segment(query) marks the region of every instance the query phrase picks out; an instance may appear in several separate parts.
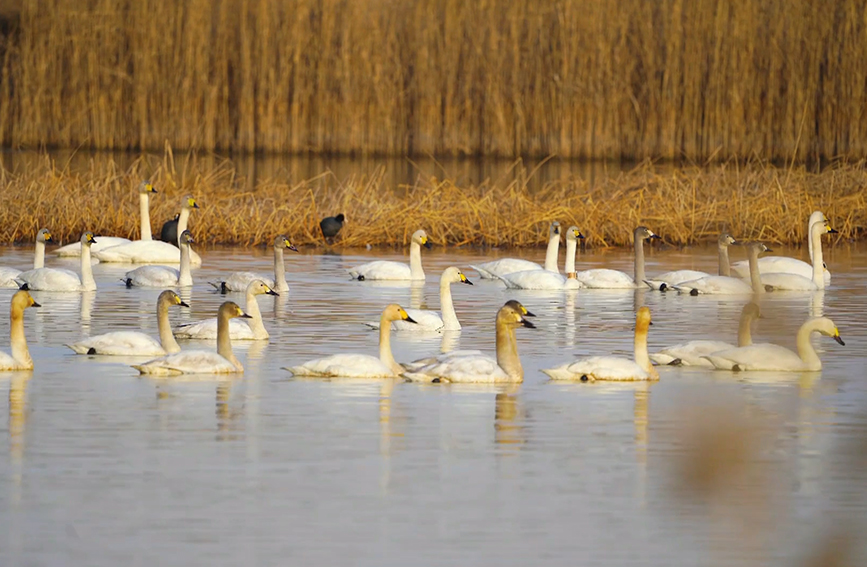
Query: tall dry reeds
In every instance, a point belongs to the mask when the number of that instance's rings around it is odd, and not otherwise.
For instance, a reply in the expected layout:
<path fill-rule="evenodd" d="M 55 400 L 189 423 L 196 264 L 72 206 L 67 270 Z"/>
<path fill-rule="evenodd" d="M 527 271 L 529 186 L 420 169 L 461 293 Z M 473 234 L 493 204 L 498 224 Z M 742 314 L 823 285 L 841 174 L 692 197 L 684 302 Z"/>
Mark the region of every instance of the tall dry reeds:
<path fill-rule="evenodd" d="M 143 157 L 122 172 L 111 159 L 94 159 L 85 171 L 60 168 L 46 156 L 39 165 L 18 172 L 0 171 L 0 242 L 29 241 L 43 225 L 65 240 L 76 239 L 85 228 L 104 234 L 138 237 L 139 215 L 135 189 L 141 180 L 148 177 L 161 192 L 151 199 L 155 231 L 176 212 L 181 196 L 192 192 L 203 207 L 192 216 L 191 229 L 202 244 L 256 244 L 270 242 L 276 234 L 285 233 L 298 243 L 320 242 L 318 220 L 342 210 L 352 222 L 340 233 L 340 245 L 404 245 L 416 229 L 425 228 L 436 243 L 452 245 L 531 246 L 545 244 L 549 221 L 581 227 L 592 246 L 625 245 L 635 225 L 646 224 L 674 245 L 715 239 L 721 230 L 730 230 L 737 238 L 757 238 L 776 243 L 804 243 L 807 216 L 816 208 L 825 211 L 842 238 L 859 238 L 867 226 L 867 166 L 864 162 L 840 164 L 815 174 L 802 168 L 778 168 L 764 164 L 724 164 L 703 168 L 683 168 L 661 173 L 650 164 L 591 183 L 575 178 L 549 182 L 533 190 L 527 185 L 533 173 L 516 164 L 511 178 L 462 187 L 447 179 L 421 178 L 414 186 L 388 186 L 383 169 L 370 176 L 352 176 L 339 180 L 329 173 L 293 184 L 277 177 L 250 182 L 238 175 L 231 161 L 203 166 L 193 155 L 178 161 L 169 149 L 163 158 Z"/>
<path fill-rule="evenodd" d="M 867 27 L 863 0 L 551 0 L 135 0 L 26 0 L 1 46 L 0 145 L 159 149 L 167 141 L 177 148 L 322 153 L 523 155 L 598 158 L 669 157 L 695 159 L 739 157 L 790 160 L 819 157 L 861 159 L 867 149 Z"/>

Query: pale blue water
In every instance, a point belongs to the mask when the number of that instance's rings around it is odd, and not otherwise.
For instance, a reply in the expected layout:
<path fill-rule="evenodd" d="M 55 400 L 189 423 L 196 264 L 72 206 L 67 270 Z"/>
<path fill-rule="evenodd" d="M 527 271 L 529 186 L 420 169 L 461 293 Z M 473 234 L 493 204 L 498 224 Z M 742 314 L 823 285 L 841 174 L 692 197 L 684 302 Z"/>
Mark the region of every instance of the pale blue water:
<path fill-rule="evenodd" d="M 155 335 L 154 304 L 158 291 L 125 288 L 118 280 L 126 267 L 96 265 L 97 296 L 33 294 L 44 307 L 27 311 L 24 325 L 36 368 L 31 374 L 0 373 L 1 410 L 9 415 L 0 424 L 0 565 L 281 565 L 292 564 L 417 565 L 795 565 L 836 528 L 863 529 L 867 511 L 864 452 L 867 442 L 865 359 L 865 249 L 841 247 L 828 256 L 834 280 L 825 295 L 791 294 L 767 297 L 753 338 L 794 347 L 794 331 L 809 314 L 822 312 L 837 322 L 847 346 L 815 338 L 826 367 L 820 375 L 736 374 L 665 368 L 656 385 L 552 384 L 538 370 L 583 354 L 631 353 L 633 314 L 639 303 L 652 309 L 651 348 L 699 337 L 734 341 L 741 304 L 739 300 L 630 292 L 506 292 L 499 283 L 480 281 L 468 265 L 484 259 L 478 253 L 439 249 L 423 253 L 428 279 L 423 287 L 381 287 L 347 280 L 344 268 L 375 257 L 402 258 L 401 250 L 324 254 L 320 248 L 287 255 L 289 297 L 259 298 L 271 342 L 234 345 L 247 370 L 242 378 L 189 381 L 142 379 L 126 360 L 77 356 L 62 345 L 83 336 L 121 329 L 140 329 Z M 280 367 L 338 351 L 377 353 L 377 334 L 363 327 L 389 302 L 438 308 L 438 272 L 452 263 L 461 267 L 477 286 L 453 285 L 456 309 L 464 327 L 455 346 L 493 351 L 493 316 L 506 299 L 516 298 L 537 315 L 538 328 L 517 331 L 526 382 L 512 389 L 385 382 L 296 380 Z M 751 435 L 735 438 L 745 464 L 725 474 L 720 489 L 694 490 L 682 472 L 692 453 L 689 438 L 705 426 L 720 434 L 745 428 Z M 211 317 L 224 297 L 212 293 L 206 282 L 235 269 L 270 272 L 271 258 L 264 249 L 201 250 L 206 265 L 195 271 L 190 310 L 172 310 L 173 321 Z M 656 252 L 648 258 L 648 274 L 681 267 L 715 270 L 716 254 L 708 249 Z M 392 342 L 399 361 L 438 352 L 441 338 L 395 335 Z M 628 252 L 581 255 L 578 266 L 605 265 L 631 270 Z M 32 260 L 29 248 L 0 248 L 0 265 L 26 267 Z M 8 319 L 2 317 L 0 343 L 7 349 Z M 864 564 L 864 545 L 856 539 L 859 555 L 850 564 Z M 544 250 L 516 252 L 541 262 Z M 7 306 L 13 290 L 0 290 L 0 305 Z M 77 266 L 48 256 L 48 265 Z"/>

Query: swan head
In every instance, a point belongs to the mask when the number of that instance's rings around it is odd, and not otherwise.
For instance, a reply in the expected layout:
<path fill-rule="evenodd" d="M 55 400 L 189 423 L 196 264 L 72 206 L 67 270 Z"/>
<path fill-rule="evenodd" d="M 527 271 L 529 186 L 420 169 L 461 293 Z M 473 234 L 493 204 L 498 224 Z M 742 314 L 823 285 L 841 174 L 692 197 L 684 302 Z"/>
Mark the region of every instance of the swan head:
<path fill-rule="evenodd" d="M 290 242 L 290 240 L 284 235 L 280 235 L 275 238 L 274 243 L 274 249 L 281 249 L 286 248 L 293 251 L 297 252 L 298 250 L 296 246 Z"/>
<path fill-rule="evenodd" d="M 522 326 L 535 329 L 535 325 L 526 319 L 526 317 L 535 317 L 535 315 L 527 310 L 521 303 L 516 300 L 510 300 L 498 311 L 496 321 L 498 325 L 503 324 L 511 326 Z"/>
<path fill-rule="evenodd" d="M 463 274 L 459 268 L 455 267 L 448 267 L 442 272 L 441 280 L 450 284 L 453 283 L 462 283 L 472 285 L 474 284 Z"/>
<path fill-rule="evenodd" d="M 826 221 L 827 218 L 822 211 L 817 210 L 812 212 L 809 218 L 809 225 L 811 226 L 817 222 Z"/>
<path fill-rule="evenodd" d="M 175 305 L 189 308 L 189 305 L 181 299 L 179 295 L 175 292 L 171 290 L 164 290 L 158 298 L 158 303 L 164 303 L 168 305 Z"/>
<path fill-rule="evenodd" d="M 759 305 L 754 302 L 750 302 L 743 307 L 742 312 L 742 317 L 749 317 L 755 319 L 762 318 L 761 311 Z"/>
<path fill-rule="evenodd" d="M 749 254 L 757 256 L 764 252 L 771 252 L 772 250 L 763 243 L 757 241 L 749 244 Z"/>
<path fill-rule="evenodd" d="M 157 192 L 152 183 L 147 180 L 143 180 L 138 187 L 138 193 L 143 194 L 157 193 Z"/>
<path fill-rule="evenodd" d="M 182 200 L 182 209 L 196 209 L 200 208 L 197 202 L 192 195 L 185 195 Z"/>
<path fill-rule="evenodd" d="M 840 345 L 845 346 L 845 343 L 842 339 L 838 329 L 832 320 L 826 317 L 819 317 L 811 320 L 813 330 L 817 331 L 822 334 L 831 337 Z"/>
<path fill-rule="evenodd" d="M 382 319 L 386 321 L 406 321 L 412 323 L 416 323 L 416 321 L 410 317 L 402 307 L 396 304 L 390 304 L 383 310 Z"/>
<path fill-rule="evenodd" d="M 646 227 L 642 226 L 638 226 L 634 231 L 634 237 L 636 241 L 644 240 L 649 239 L 661 239 L 661 237 L 657 235 L 651 230 Z"/>
<path fill-rule="evenodd" d="M 53 242 L 53 240 L 50 232 L 48 228 L 43 228 L 38 231 L 36 237 L 36 241 L 42 243 Z"/>
<path fill-rule="evenodd" d="M 576 241 L 580 239 L 584 239 L 585 237 L 581 232 L 576 226 L 572 226 L 567 230 L 566 237 L 566 241 Z"/>
<path fill-rule="evenodd" d="M 643 306 L 638 311 L 636 315 L 636 324 L 635 329 L 636 333 L 647 333 L 649 327 L 652 323 L 651 311 L 648 306 Z"/>
<path fill-rule="evenodd" d="M 432 243 L 423 229 L 418 229 L 412 236 L 411 242 L 426 247 L 424 248 L 431 249 L 432 247 Z"/>
<path fill-rule="evenodd" d="M 554 221 L 550 224 L 549 231 L 549 239 L 554 238 L 559 238 L 560 232 L 560 224 L 558 221 Z"/>
<path fill-rule="evenodd" d="M 253 295 L 268 295 L 279 296 L 279 294 L 272 290 L 264 281 L 260 280 L 253 280 L 248 284 L 246 292 Z"/>
<path fill-rule="evenodd" d="M 811 233 L 818 233 L 819 235 L 831 233 L 837 234 L 838 232 L 836 229 L 832 228 L 827 220 L 821 220 L 816 222 L 811 225 Z"/>
<path fill-rule="evenodd" d="M 737 240 L 729 234 L 724 232 L 719 236 L 718 241 L 719 246 L 723 247 L 731 245 L 735 245 L 738 244 Z"/>
<path fill-rule="evenodd" d="M 23 312 L 24 309 L 31 307 L 42 307 L 32 297 L 28 291 L 20 290 L 13 295 L 11 302 L 11 312 Z"/>
<path fill-rule="evenodd" d="M 217 314 L 221 317 L 224 317 L 228 319 L 235 318 L 253 318 L 244 312 L 236 303 L 229 301 L 222 303 Z"/>
<path fill-rule="evenodd" d="M 94 233 L 90 231 L 86 231 L 81 235 L 80 241 L 83 246 L 89 246 L 97 242 L 94 237 Z"/>
<path fill-rule="evenodd" d="M 193 237 L 189 230 L 184 230 L 179 238 L 179 243 L 183 245 L 189 245 L 196 242 Z"/>

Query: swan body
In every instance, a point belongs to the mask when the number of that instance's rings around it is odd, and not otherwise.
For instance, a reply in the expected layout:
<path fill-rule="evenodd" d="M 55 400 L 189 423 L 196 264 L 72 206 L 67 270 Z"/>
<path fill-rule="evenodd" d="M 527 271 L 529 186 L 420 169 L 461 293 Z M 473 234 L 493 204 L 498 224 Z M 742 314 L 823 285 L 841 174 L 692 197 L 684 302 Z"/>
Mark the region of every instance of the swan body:
<path fill-rule="evenodd" d="M 16 278 L 22 289 L 44 291 L 75 292 L 96 290 L 96 284 L 92 272 L 90 246 L 96 242 L 92 232 L 86 231 L 81 238 L 82 250 L 80 256 L 81 275 L 69 270 L 52 268 L 41 268 L 23 272 Z"/>
<path fill-rule="evenodd" d="M 752 371 L 819 371 L 822 367 L 822 363 L 810 341 L 810 335 L 815 332 L 831 337 L 841 345 L 845 345 L 834 322 L 826 317 L 809 318 L 799 329 L 796 337 L 797 353 L 781 346 L 773 344 L 760 344 L 719 351 L 706 357 L 716 369 Z"/>
<path fill-rule="evenodd" d="M 672 289 L 676 285 L 684 282 L 691 281 L 710 276 L 708 273 L 694 270 L 679 270 L 668 272 L 660 275 L 653 279 L 645 280 L 645 283 L 654 290 L 665 291 Z M 728 246 L 738 243 L 729 233 L 722 233 L 719 238 L 717 243 L 718 247 L 718 274 L 721 276 L 731 276 Z"/>
<path fill-rule="evenodd" d="M 555 381 L 577 381 L 590 382 L 599 380 L 610 381 L 642 381 L 659 380 L 659 375 L 651 364 L 647 349 L 647 335 L 649 326 L 651 322 L 651 314 L 649 308 L 641 307 L 637 313 L 634 338 L 634 360 L 623 357 L 611 356 L 595 356 L 582 358 L 574 362 L 564 364 L 554 368 L 541 370 Z"/>
<path fill-rule="evenodd" d="M 500 280 L 504 282 L 507 288 L 512 289 L 541 290 L 577 289 L 583 286 L 575 276 L 575 255 L 577 251 L 577 242 L 584 237 L 576 226 L 571 226 L 566 233 L 566 251 L 565 268 L 566 276 L 555 271 L 543 270 L 528 270 L 499 276 Z"/>
<path fill-rule="evenodd" d="M 23 325 L 24 310 L 30 307 L 40 307 L 27 291 L 18 291 L 12 297 L 10 305 L 10 337 L 11 355 L 0 350 L 0 371 L 32 370 L 34 365 L 27 346 Z"/>
<path fill-rule="evenodd" d="M 671 286 L 673 289 L 693 295 L 708 294 L 722 295 L 757 294 L 764 293 L 765 289 L 757 267 L 759 253 L 770 251 L 762 242 L 754 242 L 748 246 L 748 264 L 751 268 L 750 284 L 736 277 L 724 276 L 709 276 Z"/>
<path fill-rule="evenodd" d="M 44 264 L 45 246 L 47 242 L 53 242 L 49 229 L 43 228 L 38 231 L 34 248 L 34 259 L 33 270 L 43 268 Z M 9 267 L 0 267 L 0 288 L 8 288 L 17 289 L 19 284 L 16 280 L 23 271 L 18 269 Z"/>
<path fill-rule="evenodd" d="M 146 240 L 142 239 L 117 246 L 105 248 L 94 254 L 101 262 L 143 264 L 149 264 L 180 263 L 180 255 L 177 247 L 171 244 L 157 240 Z M 178 223 L 178 230 L 181 235 L 186 230 L 190 213 L 194 209 L 200 208 L 198 204 L 193 197 L 188 195 L 183 198 L 181 211 Z M 191 251 L 190 260 L 192 266 L 201 266 L 201 256 Z"/>
<path fill-rule="evenodd" d="M 707 368 L 713 368 L 713 364 L 705 357 L 719 351 L 735 348 L 735 345 L 722 341 L 710 340 L 695 340 L 666 347 L 658 352 L 649 354 L 651 361 L 657 364 L 689 366 L 695 366 Z M 743 309 L 740 318 L 738 336 L 738 347 L 748 346 L 752 344 L 751 327 L 752 322 L 761 316 L 759 306 L 754 303 L 748 303 Z"/>
<path fill-rule="evenodd" d="M 145 180 L 140 183 L 138 189 L 140 205 L 141 225 L 141 240 L 148 241 L 152 240 L 149 211 L 149 200 L 150 194 L 154 194 L 158 192 L 149 181 Z M 95 237 L 98 241 L 92 245 L 92 254 L 94 254 L 108 248 L 131 243 L 130 239 L 120 237 L 104 236 L 99 235 Z M 80 242 L 75 242 L 59 248 L 54 253 L 60 257 L 79 257 L 81 253 L 81 246 Z"/>
<path fill-rule="evenodd" d="M 232 318 L 239 317 L 245 318 L 249 317 L 238 305 L 232 302 L 223 302 L 218 311 L 218 323 L 217 352 L 200 350 L 182 351 L 157 358 L 139 365 L 133 365 L 142 375 L 168 376 L 186 374 L 234 374 L 243 372 L 243 367 L 232 351 L 229 329 L 229 322 Z"/>
<path fill-rule="evenodd" d="M 371 280 L 403 280 L 424 281 L 425 277 L 421 262 L 421 245 L 429 249 L 433 246 L 424 230 L 419 230 L 412 234 L 410 246 L 410 265 L 399 262 L 379 260 L 363 264 L 350 269 L 349 273 L 352 278 L 360 281 Z"/>
<path fill-rule="evenodd" d="M 821 234 L 832 233 L 837 233 L 836 229 L 831 228 L 826 220 L 819 220 L 810 227 L 810 242 L 812 242 L 812 273 L 810 278 L 792 273 L 776 273 L 760 274 L 761 281 L 769 291 L 812 291 L 825 289 L 823 252 L 821 242 Z"/>
<path fill-rule="evenodd" d="M 179 269 L 167 266 L 151 265 L 139 267 L 126 273 L 123 280 L 128 287 L 145 287 L 160 288 L 181 286 L 188 287 L 193 285 L 190 269 L 191 259 L 191 253 L 190 244 L 195 242 L 189 231 L 185 230 L 179 239 L 181 260 Z"/>
<path fill-rule="evenodd" d="M 576 278 L 584 287 L 600 289 L 634 289 L 639 285 L 644 286 L 645 273 L 643 241 L 648 238 L 661 238 L 646 227 L 640 226 L 634 230 L 634 272 L 633 276 L 617 270 L 607 269 L 591 269 L 576 273 Z"/>
<path fill-rule="evenodd" d="M 171 353 L 180 352 L 180 347 L 172 335 L 168 315 L 168 308 L 173 305 L 189 307 L 174 291 L 166 290 L 161 293 L 157 301 L 157 316 L 160 340 L 156 340 L 147 334 L 135 331 L 118 331 L 90 337 L 66 346 L 78 354 L 91 355 L 139 356 L 161 356 Z"/>
<path fill-rule="evenodd" d="M 278 296 L 266 283 L 260 280 L 252 280 L 246 290 L 246 298 L 245 311 L 250 317 L 243 320 L 233 319 L 229 321 L 229 333 L 232 340 L 267 340 L 270 336 L 264 325 L 256 297 L 263 294 Z M 174 334 L 176 338 L 197 339 L 216 339 L 218 332 L 218 318 L 213 318 L 194 323 L 181 325 L 174 329 Z"/>
<path fill-rule="evenodd" d="M 209 283 L 222 293 L 233 292 L 245 292 L 250 283 L 257 280 L 261 280 L 271 288 L 280 293 L 288 292 L 289 288 L 285 278 L 285 271 L 283 250 L 288 249 L 297 252 L 297 247 L 283 234 L 275 238 L 273 247 L 274 251 L 274 280 L 251 272 L 234 272 L 224 280 Z"/>
<path fill-rule="evenodd" d="M 496 279 L 511 273 L 543 269 L 539 264 L 527 260 L 512 258 L 501 259 L 469 266 L 477 271 L 482 279 Z M 546 254 L 545 270 L 555 273 L 558 273 L 557 260 L 559 251 L 560 233 L 559 222 L 553 221 L 549 228 L 549 237 Z"/>
<path fill-rule="evenodd" d="M 405 379 L 416 382 L 483 383 L 519 383 L 523 381 L 524 374 L 517 351 L 515 329 L 520 326 L 531 328 L 536 327 L 525 318 L 533 315 L 517 301 L 508 301 L 498 312 L 496 319 L 496 359 L 482 354 L 467 354 L 449 353 L 436 358 L 434 362 L 421 366 L 413 364 L 413 370 L 404 373 Z"/>
<path fill-rule="evenodd" d="M 412 322 L 412 319 L 400 305 L 392 304 L 386 307 L 382 313 L 380 321 L 380 357 L 375 357 L 364 354 L 341 353 L 308 361 L 299 366 L 284 368 L 296 376 L 331 377 L 362 378 L 392 378 L 401 374 L 405 369 L 394 360 L 390 345 L 390 332 L 391 322 L 400 320 Z"/>

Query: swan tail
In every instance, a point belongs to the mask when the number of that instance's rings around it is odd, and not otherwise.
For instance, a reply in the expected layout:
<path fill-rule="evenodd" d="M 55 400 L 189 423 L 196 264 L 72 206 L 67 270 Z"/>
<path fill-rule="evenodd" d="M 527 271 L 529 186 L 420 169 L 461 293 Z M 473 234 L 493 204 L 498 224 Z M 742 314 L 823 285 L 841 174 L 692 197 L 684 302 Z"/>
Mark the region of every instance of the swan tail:
<path fill-rule="evenodd" d="M 478 266 L 474 265 L 469 265 L 469 267 L 475 270 L 479 274 L 480 278 L 485 279 L 497 279 L 497 276 L 486 270 Z"/>
<path fill-rule="evenodd" d="M 643 280 L 644 283 L 650 287 L 650 289 L 660 291 L 666 291 L 672 288 L 665 281 L 657 280 Z"/>
<path fill-rule="evenodd" d="M 661 353 L 652 353 L 648 356 L 654 364 L 659 365 L 676 365 L 680 365 L 680 359 L 667 354 Z M 675 364 L 675 361 L 679 363 Z"/>
<path fill-rule="evenodd" d="M 712 355 L 708 355 L 701 357 L 709 361 L 710 361 L 714 368 L 724 370 L 735 370 L 736 364 L 730 360 L 718 356 Z"/>
<path fill-rule="evenodd" d="M 371 329 L 376 329 L 378 330 L 380 328 L 380 324 L 377 322 L 364 322 L 364 325 L 370 328 Z"/>

